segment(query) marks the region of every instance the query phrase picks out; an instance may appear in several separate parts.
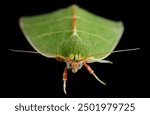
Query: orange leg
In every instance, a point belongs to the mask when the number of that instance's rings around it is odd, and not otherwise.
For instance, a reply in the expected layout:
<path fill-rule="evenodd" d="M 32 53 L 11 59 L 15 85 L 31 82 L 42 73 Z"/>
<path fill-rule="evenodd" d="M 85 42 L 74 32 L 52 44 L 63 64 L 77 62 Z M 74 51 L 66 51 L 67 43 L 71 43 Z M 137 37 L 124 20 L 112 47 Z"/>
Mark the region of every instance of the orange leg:
<path fill-rule="evenodd" d="M 68 72 L 67 74 L 67 68 L 65 67 L 63 74 L 63 89 L 65 94 L 67 94 L 66 89 L 66 84 L 67 78 L 68 74 L 67 76 Z"/>
<path fill-rule="evenodd" d="M 89 73 L 93 75 L 98 81 L 104 85 L 106 85 L 106 83 L 105 83 L 99 79 L 92 69 L 91 68 L 90 66 L 85 63 L 84 65 L 86 69 L 87 69 Z"/>

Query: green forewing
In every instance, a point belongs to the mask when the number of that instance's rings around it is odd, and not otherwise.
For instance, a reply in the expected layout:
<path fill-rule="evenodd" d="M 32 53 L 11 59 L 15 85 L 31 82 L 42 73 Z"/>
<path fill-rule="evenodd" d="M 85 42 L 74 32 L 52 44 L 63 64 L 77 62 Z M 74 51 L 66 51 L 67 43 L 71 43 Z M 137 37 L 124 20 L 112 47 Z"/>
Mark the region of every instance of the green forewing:
<path fill-rule="evenodd" d="M 96 58 L 100 58 L 102 59 L 109 55 L 113 50 L 117 44 L 123 32 L 123 25 L 121 22 L 117 22 L 109 20 L 99 16 L 97 16 L 83 9 L 76 6 L 75 8 L 76 16 L 76 28 L 77 36 L 73 36 L 73 31 L 72 6 L 70 6 L 70 7 L 56 11 L 52 13 L 45 14 L 36 16 L 25 17 L 21 18 L 20 23 L 23 32 L 30 43 L 35 49 L 36 50 L 42 54 L 48 57 L 52 57 L 61 56 L 67 57 L 71 54 L 75 55 L 79 54 L 83 56 L 81 57 L 93 56 Z"/>

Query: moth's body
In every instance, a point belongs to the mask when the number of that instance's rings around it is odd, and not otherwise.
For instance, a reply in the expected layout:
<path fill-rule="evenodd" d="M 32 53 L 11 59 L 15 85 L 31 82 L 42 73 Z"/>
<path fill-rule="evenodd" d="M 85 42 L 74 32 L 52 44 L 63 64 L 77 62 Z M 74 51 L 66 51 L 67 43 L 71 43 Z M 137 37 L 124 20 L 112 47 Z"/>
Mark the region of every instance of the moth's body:
<path fill-rule="evenodd" d="M 80 69 L 82 68 L 83 64 L 82 57 L 79 57 L 82 55 L 76 55 L 70 54 L 70 56 L 65 60 L 67 69 L 71 69 L 73 73 L 75 73 Z"/>
<path fill-rule="evenodd" d="M 38 15 L 40 16 L 27 17 L 21 18 L 20 23 L 21 28 L 27 39 L 36 51 L 45 56 L 51 58 L 55 58 L 60 61 L 66 62 L 66 66 L 64 70 L 63 78 L 64 82 L 64 91 L 66 94 L 66 90 L 67 70 L 71 69 L 73 73 L 75 73 L 84 66 L 97 80 L 103 84 L 106 84 L 100 80 L 94 73 L 92 69 L 86 64 L 89 63 L 97 62 L 106 63 L 111 63 L 110 61 L 102 60 L 105 59 L 113 51 L 122 35 L 124 28 L 122 22 L 118 22 L 106 19 L 95 15 L 88 12 L 83 9 L 76 6 L 77 5 L 71 5 L 73 6 L 60 10 L 59 10 L 50 14 Z"/>
<path fill-rule="evenodd" d="M 66 67 L 67 69 L 71 69 L 73 73 L 75 73 L 80 69 L 81 69 L 84 64 L 88 62 L 89 59 L 90 61 L 90 58 L 85 58 L 81 57 L 80 53 L 79 55 L 76 55 L 70 54 L 70 56 L 66 58 L 62 57 L 59 57 L 55 58 L 59 61 L 67 62 L 66 63 Z"/>

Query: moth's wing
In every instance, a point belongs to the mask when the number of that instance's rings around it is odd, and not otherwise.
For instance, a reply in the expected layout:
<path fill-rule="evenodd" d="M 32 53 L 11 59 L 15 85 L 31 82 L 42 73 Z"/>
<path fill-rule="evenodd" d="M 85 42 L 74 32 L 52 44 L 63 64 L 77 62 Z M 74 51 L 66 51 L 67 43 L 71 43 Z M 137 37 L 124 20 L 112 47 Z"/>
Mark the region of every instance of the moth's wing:
<path fill-rule="evenodd" d="M 71 27 L 72 29 L 72 23 L 71 19 L 72 13 L 71 7 L 69 7 L 64 9 L 58 10 L 54 12 L 41 15 L 32 16 L 26 17 L 22 17 L 20 20 L 20 26 L 25 36 L 34 49 L 43 55 L 47 57 L 55 57 L 59 55 L 61 43 L 65 40 L 71 36 L 72 32 Z"/>
<path fill-rule="evenodd" d="M 33 47 L 36 50 L 43 55 L 49 57 L 55 57 L 61 54 L 65 54 L 68 46 L 71 50 L 76 50 L 71 48 L 74 44 L 74 42 L 68 42 L 70 41 L 70 37 L 72 34 L 72 9 L 73 8 L 69 7 L 68 8 L 56 11 L 52 13 L 37 16 L 25 17 L 21 18 L 20 20 L 20 24 L 21 28 L 27 39 Z M 92 55 L 96 58 L 100 58 L 102 59 L 108 56 L 113 50 L 117 44 L 123 32 L 123 24 L 120 22 L 116 22 L 105 19 L 101 17 L 96 16 L 78 7 L 75 8 L 76 12 L 76 15 L 77 21 L 76 25 L 77 33 L 80 38 L 80 46 L 85 46 L 85 49 L 79 48 L 77 49 L 81 49 L 83 53 L 84 54 Z M 64 47 L 62 47 L 66 41 L 71 44 L 69 44 Z M 74 51 L 70 51 L 67 53 L 72 53 Z"/>
<path fill-rule="evenodd" d="M 122 22 L 118 22 L 106 19 L 102 17 L 98 16 L 95 15 L 85 10 L 78 7 L 77 8 L 77 18 L 78 16 L 77 23 L 77 33 L 80 37 L 84 46 L 86 43 L 86 46 L 88 50 L 89 55 L 91 55 L 95 57 L 97 59 L 103 59 L 107 57 L 114 49 L 118 43 L 121 37 L 124 30 L 124 27 Z"/>

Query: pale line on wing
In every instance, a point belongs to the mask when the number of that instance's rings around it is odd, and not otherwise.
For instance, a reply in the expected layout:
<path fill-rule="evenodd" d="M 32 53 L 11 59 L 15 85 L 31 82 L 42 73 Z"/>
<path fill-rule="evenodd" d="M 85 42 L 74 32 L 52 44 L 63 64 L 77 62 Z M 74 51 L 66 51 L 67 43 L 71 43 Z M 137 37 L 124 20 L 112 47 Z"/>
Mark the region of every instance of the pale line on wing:
<path fill-rule="evenodd" d="M 74 30 L 64 30 L 62 31 L 58 31 L 46 33 L 41 34 L 36 36 L 35 38 L 38 38 L 51 35 L 54 34 L 56 34 L 64 32 L 70 32 Z M 91 33 L 85 31 L 81 31 L 77 30 L 77 32 L 89 34 L 91 36 L 101 39 L 106 42 L 109 43 L 110 43 L 109 40 L 108 40 L 101 36 Z M 79 35 L 77 34 L 76 34 L 77 36 Z"/>

